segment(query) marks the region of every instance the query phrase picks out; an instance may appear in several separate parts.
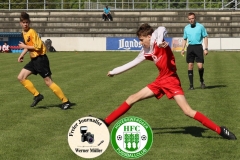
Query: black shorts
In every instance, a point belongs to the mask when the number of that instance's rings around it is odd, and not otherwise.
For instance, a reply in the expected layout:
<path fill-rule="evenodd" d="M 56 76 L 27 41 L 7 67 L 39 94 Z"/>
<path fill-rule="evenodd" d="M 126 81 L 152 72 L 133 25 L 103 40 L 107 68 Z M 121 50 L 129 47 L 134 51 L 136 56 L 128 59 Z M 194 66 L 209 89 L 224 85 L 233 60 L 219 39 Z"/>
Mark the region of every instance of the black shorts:
<path fill-rule="evenodd" d="M 203 48 L 204 47 L 200 44 L 198 45 L 188 45 L 187 50 L 186 62 L 189 63 L 194 63 L 195 60 L 198 63 L 204 63 Z"/>
<path fill-rule="evenodd" d="M 47 78 L 45 77 L 51 76 L 52 73 L 51 72 L 49 62 L 47 55 L 42 55 L 40 56 L 39 56 L 35 58 L 31 59 L 31 61 L 24 66 L 24 69 L 28 70 L 32 72 L 32 74 L 37 75 L 37 74 L 41 75 L 42 78 Z"/>

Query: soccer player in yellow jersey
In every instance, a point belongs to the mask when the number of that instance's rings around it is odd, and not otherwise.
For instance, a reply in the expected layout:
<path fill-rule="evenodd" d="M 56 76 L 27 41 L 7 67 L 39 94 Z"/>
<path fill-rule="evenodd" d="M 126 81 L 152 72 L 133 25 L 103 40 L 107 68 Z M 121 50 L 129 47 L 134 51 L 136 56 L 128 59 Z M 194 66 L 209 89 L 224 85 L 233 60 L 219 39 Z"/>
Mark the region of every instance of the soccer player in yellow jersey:
<path fill-rule="evenodd" d="M 32 107 L 36 106 L 40 101 L 44 99 L 44 96 L 40 94 L 38 90 L 34 87 L 33 83 L 28 79 L 27 79 L 29 75 L 33 74 L 35 75 L 39 74 L 44 80 L 46 84 L 56 95 L 62 102 L 62 104 L 61 109 L 65 110 L 71 107 L 71 103 L 70 102 L 65 96 L 60 87 L 55 83 L 53 81 L 51 77 L 52 73 L 51 72 L 48 58 L 46 54 L 46 48 L 44 44 L 34 29 L 30 28 L 30 18 L 28 13 L 24 12 L 22 12 L 20 18 L 20 24 L 23 30 L 22 33 L 24 41 L 25 42 L 19 42 L 19 47 L 24 49 L 18 58 L 18 62 L 23 62 L 24 55 L 28 52 L 29 52 L 31 59 L 31 61 L 25 65 L 18 75 L 18 79 L 23 86 L 30 92 L 34 95 L 34 100 L 30 107 Z"/>

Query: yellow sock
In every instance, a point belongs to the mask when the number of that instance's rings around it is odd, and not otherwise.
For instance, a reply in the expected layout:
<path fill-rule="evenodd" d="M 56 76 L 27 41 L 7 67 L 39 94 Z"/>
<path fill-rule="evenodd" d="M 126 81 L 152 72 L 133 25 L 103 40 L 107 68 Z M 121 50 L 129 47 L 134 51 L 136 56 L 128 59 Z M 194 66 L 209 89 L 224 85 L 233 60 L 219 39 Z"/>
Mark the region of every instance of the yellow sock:
<path fill-rule="evenodd" d="M 36 89 L 31 81 L 27 79 L 26 79 L 22 81 L 21 80 L 21 84 L 30 92 L 35 96 L 37 96 L 39 93 Z"/>
<path fill-rule="evenodd" d="M 53 83 L 48 87 L 55 93 L 55 94 L 63 103 L 68 101 L 68 100 L 65 96 L 61 89 L 57 84 Z"/>

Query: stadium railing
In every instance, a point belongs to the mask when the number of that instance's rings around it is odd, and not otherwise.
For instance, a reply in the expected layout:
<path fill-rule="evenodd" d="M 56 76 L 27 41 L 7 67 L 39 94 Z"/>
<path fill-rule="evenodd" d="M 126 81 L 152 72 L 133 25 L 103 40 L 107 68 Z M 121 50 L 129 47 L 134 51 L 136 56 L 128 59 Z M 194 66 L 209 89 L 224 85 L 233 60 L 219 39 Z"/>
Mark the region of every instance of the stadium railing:
<path fill-rule="evenodd" d="M 43 2 L 38 2 L 26 0 L 18 1 L 12 0 L 7 1 L 0 1 L 0 10 L 103 10 L 104 6 L 107 5 L 113 10 L 193 10 L 191 9 L 198 10 L 223 10 L 228 9 L 235 10 L 239 10 L 240 1 L 236 0 L 228 1 L 230 0 L 223 0 L 216 2 L 210 0 L 200 1 L 196 2 L 195 0 L 186 0 L 170 1 L 170 0 L 154 2 L 151 0 L 140 1 L 136 0 L 78 0 L 80 1 L 72 0 L 50 0 L 52 1 L 45 0 L 41 1 Z"/>

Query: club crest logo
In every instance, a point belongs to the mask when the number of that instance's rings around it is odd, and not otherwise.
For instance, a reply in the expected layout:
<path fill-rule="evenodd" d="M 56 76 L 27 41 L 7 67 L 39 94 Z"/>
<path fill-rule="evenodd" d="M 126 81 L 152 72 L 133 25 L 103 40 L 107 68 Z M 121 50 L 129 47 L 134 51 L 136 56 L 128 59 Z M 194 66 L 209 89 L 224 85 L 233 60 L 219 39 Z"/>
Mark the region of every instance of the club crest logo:
<path fill-rule="evenodd" d="M 100 119 L 93 117 L 84 117 L 75 121 L 71 126 L 68 132 L 68 142 L 71 149 L 75 154 L 83 158 L 94 158 L 100 156 L 107 149 L 110 139 L 109 131 L 107 127 Z"/>
<path fill-rule="evenodd" d="M 142 119 L 137 117 L 132 116 L 121 119 L 114 126 L 111 133 L 111 142 L 114 149 L 121 157 L 132 159 L 141 157 L 144 155 L 149 151 L 152 145 L 153 139 L 153 135 L 152 130 L 148 123 L 146 122 Z"/>

